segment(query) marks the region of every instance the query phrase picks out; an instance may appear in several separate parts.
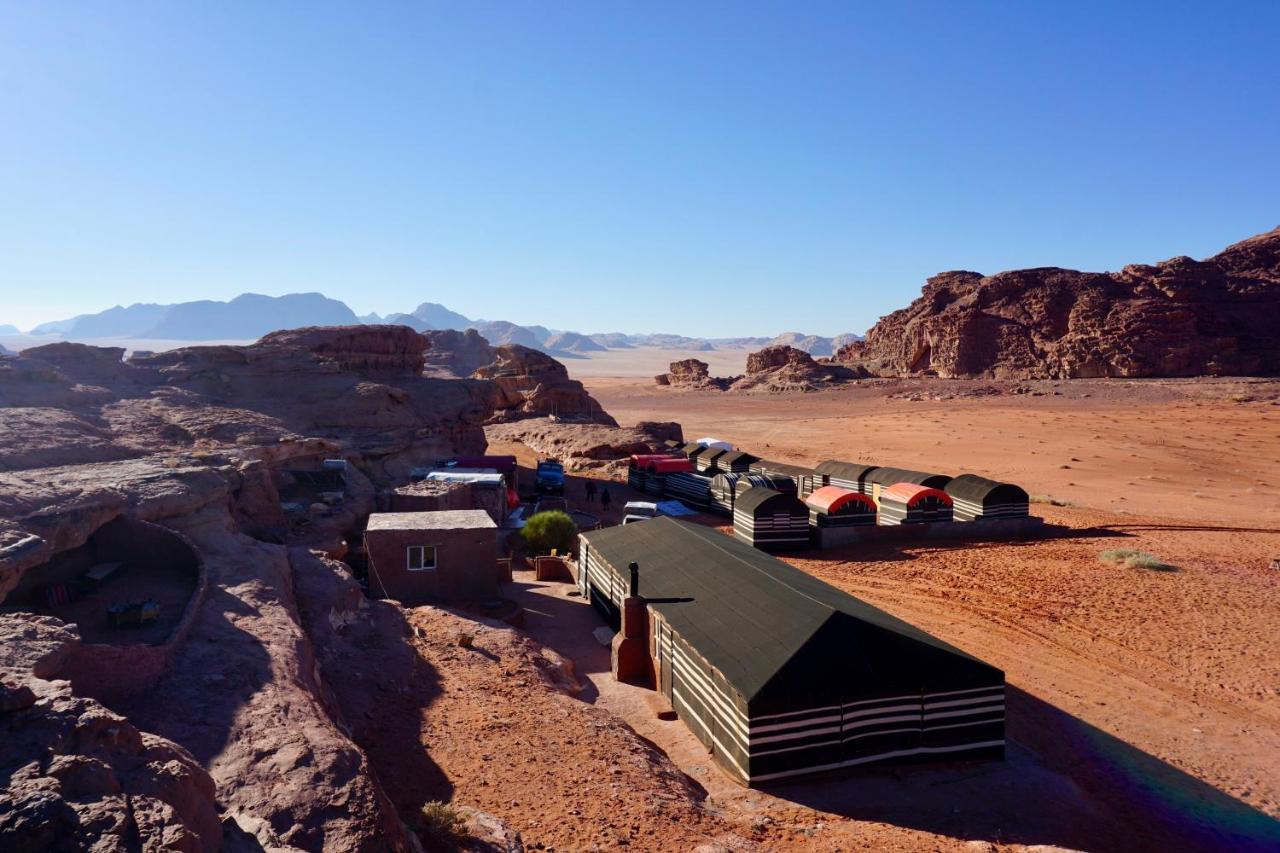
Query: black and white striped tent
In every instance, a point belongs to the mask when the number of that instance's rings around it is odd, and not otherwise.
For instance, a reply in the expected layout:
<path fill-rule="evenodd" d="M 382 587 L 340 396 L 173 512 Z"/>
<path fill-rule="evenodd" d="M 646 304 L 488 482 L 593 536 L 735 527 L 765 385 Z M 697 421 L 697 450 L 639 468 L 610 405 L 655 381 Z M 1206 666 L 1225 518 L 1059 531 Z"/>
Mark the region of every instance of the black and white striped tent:
<path fill-rule="evenodd" d="M 705 449 L 705 446 L 697 442 L 687 442 L 679 448 L 677 452 L 687 458 L 692 460 L 695 455 Z"/>
<path fill-rule="evenodd" d="M 806 500 L 811 526 L 825 528 L 875 525 L 877 521 L 877 506 L 870 496 L 856 491 L 835 486 L 824 486 L 811 494 Z"/>
<path fill-rule="evenodd" d="M 725 771 L 742 783 L 760 785 L 802 775 L 888 762 L 1002 756 L 1004 743 L 1004 675 L 999 670 L 866 603 L 764 553 L 707 528 L 667 518 L 583 533 L 580 540 L 579 588 L 614 621 L 627 593 L 628 563 L 639 563 L 639 593 L 648 599 L 652 627 L 650 643 L 661 693 Z"/>
<path fill-rule="evenodd" d="M 771 475 L 784 475 L 791 478 L 795 482 L 798 494 L 803 498 L 822 484 L 814 469 L 803 466 L 760 459 L 750 465 L 748 470 L 752 473 Z"/>
<path fill-rule="evenodd" d="M 797 495 L 766 488 L 750 487 L 736 493 L 733 511 L 733 525 L 735 537 L 753 546 L 766 549 L 802 548 L 808 546 L 810 539 L 808 509 Z"/>
<path fill-rule="evenodd" d="M 727 452 L 719 457 L 715 464 L 718 471 L 729 473 L 738 473 L 747 472 L 752 464 L 759 459 L 755 456 L 740 449 Z"/>
<path fill-rule="evenodd" d="M 945 492 L 935 488 L 908 483 L 899 483 L 886 487 L 881 491 L 879 499 L 879 523 L 886 526 L 936 522 L 949 522 L 953 520 L 952 500 Z"/>
<path fill-rule="evenodd" d="M 710 507 L 710 485 L 713 478 L 702 473 L 689 472 L 668 474 L 665 478 L 665 493 L 667 497 L 676 499 L 690 507 L 705 511 Z"/>
<path fill-rule="evenodd" d="M 719 472 L 718 459 L 730 452 L 722 448 L 712 446 L 708 446 L 692 457 L 696 470 L 703 473 L 712 474 Z"/>
<path fill-rule="evenodd" d="M 866 473 L 865 480 L 870 486 L 869 492 L 878 503 L 880 499 L 881 491 L 886 487 L 901 483 L 920 485 L 930 488 L 942 490 L 952 478 L 944 475 L 890 467 L 877 467 Z"/>
<path fill-rule="evenodd" d="M 879 466 L 858 463 L 844 462 L 836 460 L 826 460 L 815 466 L 815 473 L 821 476 L 821 486 L 835 486 L 848 490 L 864 494 L 872 494 L 872 484 L 866 479 L 869 473 L 876 470 Z"/>
<path fill-rule="evenodd" d="M 770 476 L 761 474 L 743 473 L 720 473 L 713 478 L 711 484 L 711 509 L 726 515 L 732 515 L 736 494 L 748 488 L 757 487 L 769 488 L 783 492 L 796 493 L 796 486 L 792 478 L 781 475 Z"/>
<path fill-rule="evenodd" d="M 1029 498 L 1027 492 L 1019 486 L 995 481 L 972 474 L 964 474 L 952 479 L 944 489 L 952 499 L 954 506 L 954 516 L 957 521 L 1006 518 L 1023 518 L 1029 515 Z"/>

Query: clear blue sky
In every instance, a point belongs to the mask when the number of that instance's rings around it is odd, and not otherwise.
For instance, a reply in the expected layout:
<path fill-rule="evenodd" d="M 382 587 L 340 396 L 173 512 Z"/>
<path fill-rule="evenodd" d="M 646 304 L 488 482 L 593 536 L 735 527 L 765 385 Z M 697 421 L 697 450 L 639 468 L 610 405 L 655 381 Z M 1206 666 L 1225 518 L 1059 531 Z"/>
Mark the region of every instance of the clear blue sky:
<path fill-rule="evenodd" d="M 813 3 L 490 2 L 424 3 L 22 3 L 0 4 L 0 323 L 30 324 L 125 303 L 318 290 L 364 311 L 393 312 L 434 300 L 469 315 L 589 331 L 667 331 L 710 336 L 860 330 L 914 297 L 927 276 L 944 269 L 1000 270 L 1042 264 L 1104 269 L 1181 254 L 1201 256 L 1280 222 L 1280 4 Z"/>

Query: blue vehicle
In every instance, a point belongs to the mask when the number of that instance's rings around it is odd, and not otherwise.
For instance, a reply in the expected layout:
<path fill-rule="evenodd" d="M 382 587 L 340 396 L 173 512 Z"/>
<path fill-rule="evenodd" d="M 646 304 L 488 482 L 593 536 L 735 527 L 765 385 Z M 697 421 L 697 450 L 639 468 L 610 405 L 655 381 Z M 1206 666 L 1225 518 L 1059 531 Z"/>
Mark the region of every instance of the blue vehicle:
<path fill-rule="evenodd" d="M 559 462 L 554 460 L 543 460 L 538 462 L 535 478 L 535 491 L 540 494 L 555 495 L 564 495 L 565 477 L 563 465 Z"/>

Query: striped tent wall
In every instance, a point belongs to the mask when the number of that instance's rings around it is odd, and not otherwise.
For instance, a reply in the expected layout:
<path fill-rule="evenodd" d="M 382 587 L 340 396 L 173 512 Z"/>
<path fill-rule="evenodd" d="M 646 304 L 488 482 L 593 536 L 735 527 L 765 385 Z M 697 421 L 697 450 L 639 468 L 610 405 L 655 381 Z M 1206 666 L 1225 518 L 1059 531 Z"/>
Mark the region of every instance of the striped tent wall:
<path fill-rule="evenodd" d="M 668 700 L 683 722 L 713 754 L 718 764 L 741 782 L 750 782 L 750 722 L 747 715 L 747 703 L 704 658 L 657 613 L 650 609 L 651 629 L 650 638 L 651 650 L 657 671 L 657 688 Z M 611 608 L 620 611 L 630 584 L 605 561 L 598 557 L 585 539 L 580 539 L 581 570 L 579 586 L 584 596 L 606 600 Z"/>
<path fill-rule="evenodd" d="M 755 547 L 765 549 L 800 548 L 809 546 L 810 538 L 808 508 L 794 495 L 759 487 L 750 487 L 736 495 L 733 513 L 733 524 L 735 536 Z"/>
<path fill-rule="evenodd" d="M 647 478 L 647 475 L 644 469 L 634 466 L 629 466 L 628 470 L 627 483 L 629 487 L 639 491 L 644 491 Z"/>
<path fill-rule="evenodd" d="M 879 504 L 879 524 L 889 526 L 938 522 L 949 522 L 953 520 L 953 508 L 951 498 L 940 490 L 912 484 L 900 483 L 881 490 Z"/>
<path fill-rule="evenodd" d="M 873 484 L 869 476 L 880 467 L 872 464 L 844 462 L 836 460 L 826 460 L 815 466 L 815 472 L 820 478 L 820 486 L 834 486 L 867 495 L 873 494 Z"/>
<path fill-rule="evenodd" d="M 970 521 L 987 519 L 1024 518 L 1029 515 L 1029 497 L 1025 490 L 1015 485 L 996 481 L 970 474 L 963 474 L 947 483 L 945 490 L 952 499 L 954 506 L 954 516 L 956 521 Z"/>
<path fill-rule="evenodd" d="M 718 460 L 729 452 L 722 448 L 714 447 L 707 447 L 692 458 L 695 468 L 698 472 L 713 475 L 719 471 Z"/>
<path fill-rule="evenodd" d="M 1004 745 L 1004 685 L 1000 684 L 970 689 L 878 697 L 778 714 L 751 716 L 749 753 L 751 781 L 757 783 L 928 754 L 951 758 L 1002 753 Z"/>
<path fill-rule="evenodd" d="M 792 479 L 796 486 L 797 494 L 802 499 L 822 485 L 820 476 L 813 469 L 787 463 L 781 463 L 768 460 L 758 460 L 749 466 L 750 473 L 772 476 L 786 476 Z"/>
<path fill-rule="evenodd" d="M 825 528 L 860 526 L 874 526 L 877 522 L 877 508 L 875 502 L 867 495 L 848 489 L 844 489 L 834 486 L 826 486 L 812 493 L 806 501 L 811 526 Z"/>
<path fill-rule="evenodd" d="M 726 473 L 744 473 L 749 471 L 752 464 L 757 461 L 757 457 L 744 451 L 734 450 L 724 454 L 716 460 L 716 467 L 718 471 Z"/>
<path fill-rule="evenodd" d="M 650 645 L 657 672 L 657 690 L 666 697 L 677 714 L 726 772 L 743 783 L 754 784 L 845 768 L 930 755 L 952 758 L 968 755 L 996 755 L 1004 751 L 1004 683 L 968 689 L 890 695 L 767 714 L 752 713 L 749 703 L 659 614 L 651 610 Z M 581 539 L 581 590 L 594 600 L 605 599 L 614 612 L 619 611 L 628 592 L 628 582 Z"/>
<path fill-rule="evenodd" d="M 666 480 L 669 475 L 663 473 L 651 472 L 646 472 L 643 489 L 646 494 L 658 497 L 664 497 L 666 494 Z"/>
<path fill-rule="evenodd" d="M 711 482 L 711 509 L 725 515 L 732 515 L 736 496 L 749 488 L 757 487 L 770 488 L 780 492 L 796 493 L 796 485 L 790 477 L 779 475 L 769 475 L 746 473 L 720 473 Z"/>
<path fill-rule="evenodd" d="M 710 505 L 710 485 L 713 477 L 702 474 L 690 472 L 666 475 L 666 496 L 680 501 L 693 508 L 706 511 Z"/>

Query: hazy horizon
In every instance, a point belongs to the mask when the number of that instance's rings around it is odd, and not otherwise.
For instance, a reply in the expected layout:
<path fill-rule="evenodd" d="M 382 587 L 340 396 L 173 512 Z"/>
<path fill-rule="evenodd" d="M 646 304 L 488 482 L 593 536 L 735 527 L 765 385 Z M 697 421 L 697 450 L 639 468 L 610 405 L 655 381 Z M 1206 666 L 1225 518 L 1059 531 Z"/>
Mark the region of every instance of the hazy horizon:
<path fill-rule="evenodd" d="M 943 270 L 1060 266 L 1099 271 L 1181 255 L 1203 257 L 1277 224 L 1280 57 L 1268 42 L 1280 26 L 1280 6 L 1172 9 L 1162 4 L 1061 8 L 931 4 L 862 9 L 839 3 L 604 6 L 193 6 L 104 3 L 91 8 L 12 5 L 0 10 L 0 187 L 0 322 L 22 328 L 120 305 L 315 291 L 380 316 L 434 301 L 466 315 L 586 332 L 661 332 L 706 338 L 859 332 L 916 297 L 926 278 Z"/>

